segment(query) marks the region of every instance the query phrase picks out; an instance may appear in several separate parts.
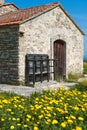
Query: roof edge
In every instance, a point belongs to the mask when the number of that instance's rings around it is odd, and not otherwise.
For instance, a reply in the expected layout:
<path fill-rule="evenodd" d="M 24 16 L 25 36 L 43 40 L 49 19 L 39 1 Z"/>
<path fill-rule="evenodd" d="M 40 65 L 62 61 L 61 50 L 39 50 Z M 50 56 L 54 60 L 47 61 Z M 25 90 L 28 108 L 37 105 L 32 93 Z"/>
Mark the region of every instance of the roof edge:
<path fill-rule="evenodd" d="M 68 13 L 62 6 L 58 1 L 58 4 L 51 8 L 41 13 L 37 14 L 34 16 L 32 16 L 32 17 L 21 22 L 19 23 L 22 24 L 37 17 L 47 12 L 48 12 L 57 7 L 60 7 L 67 16 L 73 23 L 80 32 L 84 35 L 86 34 L 80 29 L 80 28 L 77 24 Z"/>
<path fill-rule="evenodd" d="M 77 24 L 68 13 L 62 6 L 61 4 L 59 5 L 60 7 L 63 11 L 73 23 L 84 36 L 85 34 L 82 30 L 81 28 L 80 30 L 80 28 Z"/>
<path fill-rule="evenodd" d="M 13 3 L 8 3 L 0 5 L 0 7 L 10 5 L 12 5 L 18 9 L 20 9 Z"/>
<path fill-rule="evenodd" d="M 18 22 L 12 22 L 9 24 L 10 23 L 2 24 L 4 23 L 0 24 L 0 28 L 2 26 L 8 26 L 15 25 L 19 25 L 20 23 L 20 21 L 16 21 Z"/>
<path fill-rule="evenodd" d="M 57 4 L 59 5 L 56 5 L 53 7 L 46 10 L 35 15 L 30 18 L 27 19 L 21 22 L 20 24 L 22 24 L 26 22 L 35 18 L 43 14 L 52 10 L 53 9 L 54 9 L 60 5 L 60 3 Z"/>

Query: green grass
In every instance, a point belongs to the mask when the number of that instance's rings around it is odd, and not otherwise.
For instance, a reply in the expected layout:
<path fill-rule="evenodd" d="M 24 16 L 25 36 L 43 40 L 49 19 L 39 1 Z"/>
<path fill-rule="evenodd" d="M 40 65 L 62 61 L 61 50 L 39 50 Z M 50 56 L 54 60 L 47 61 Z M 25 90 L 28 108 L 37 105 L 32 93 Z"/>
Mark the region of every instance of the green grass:
<path fill-rule="evenodd" d="M 19 96 L 13 93 L 0 93 L 0 130 L 87 130 L 87 91 L 85 86 L 81 84 L 80 84 L 76 86 L 71 90 L 64 90 L 62 86 L 57 90 L 52 89 L 47 91 L 44 90 L 42 94 L 36 92 L 34 93 L 29 97 L 24 98 L 26 97 Z M 83 92 L 83 88 L 84 86 L 84 90 Z"/>

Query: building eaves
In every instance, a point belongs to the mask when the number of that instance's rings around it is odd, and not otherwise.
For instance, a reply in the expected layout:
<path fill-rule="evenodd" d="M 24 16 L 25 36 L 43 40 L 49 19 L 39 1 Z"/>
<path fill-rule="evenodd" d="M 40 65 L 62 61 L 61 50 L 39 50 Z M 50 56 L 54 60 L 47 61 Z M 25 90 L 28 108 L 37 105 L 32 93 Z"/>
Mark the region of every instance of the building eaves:
<path fill-rule="evenodd" d="M 18 24 L 22 24 L 39 16 L 43 14 L 52 10 L 57 7 L 60 7 L 62 10 L 66 15 L 72 22 L 80 32 L 84 35 L 86 35 L 84 33 L 76 23 L 71 17 L 65 10 L 61 5 L 59 2 L 55 2 L 57 3 L 45 4 L 47 5 L 38 6 L 30 8 L 19 10 L 15 12 L 9 13 L 7 16 L 7 20 L 6 18 L 6 14 L 5 17 L 4 16 L 4 14 L 1 20 L 0 18 L 0 26 L 11 25 Z M 6 19 L 7 22 L 5 22 Z M 11 4 L 10 2 L 9 4 Z M 4 20 L 2 19 L 4 18 Z"/>
<path fill-rule="evenodd" d="M 56 5 L 56 6 L 52 8 L 42 12 L 43 13 L 39 13 L 33 16 L 32 17 L 21 22 L 20 24 L 22 24 L 37 17 L 45 13 L 50 11 L 59 6 L 63 11 L 66 15 L 72 22 L 80 32 L 84 35 L 85 35 L 84 31 L 81 29 L 80 28 L 77 24 L 68 13 L 69 12 L 65 11 L 65 9 L 61 6 L 63 5 L 60 4 Z"/>

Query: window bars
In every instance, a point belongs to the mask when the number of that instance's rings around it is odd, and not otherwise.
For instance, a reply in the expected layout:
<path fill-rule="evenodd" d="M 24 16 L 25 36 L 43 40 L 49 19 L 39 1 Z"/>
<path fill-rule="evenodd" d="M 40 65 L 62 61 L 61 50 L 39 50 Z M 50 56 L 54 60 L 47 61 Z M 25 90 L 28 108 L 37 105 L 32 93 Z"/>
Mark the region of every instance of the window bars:
<path fill-rule="evenodd" d="M 51 74 L 53 74 L 54 80 L 55 78 L 55 66 L 54 68 L 55 64 L 55 60 L 51 59 L 49 59 L 49 56 L 45 54 L 27 54 L 26 57 L 26 83 L 29 87 L 29 85 L 33 85 L 34 87 L 35 83 L 35 82 L 40 81 L 41 83 L 45 80 L 47 80 L 49 82 Z"/>

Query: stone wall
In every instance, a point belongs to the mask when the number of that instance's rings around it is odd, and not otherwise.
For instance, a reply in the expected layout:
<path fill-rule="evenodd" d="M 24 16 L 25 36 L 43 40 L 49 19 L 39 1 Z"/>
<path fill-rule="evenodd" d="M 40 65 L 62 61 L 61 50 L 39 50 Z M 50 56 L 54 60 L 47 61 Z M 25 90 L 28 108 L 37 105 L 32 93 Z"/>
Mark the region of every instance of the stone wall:
<path fill-rule="evenodd" d="M 26 79 L 25 78 L 25 56 L 27 53 L 30 54 L 47 54 L 51 57 L 49 58 L 54 58 L 53 53 L 53 45 L 54 41 L 60 39 L 66 42 L 66 77 L 68 77 L 68 74 L 71 73 L 78 73 L 82 74 L 83 70 L 83 36 L 82 34 L 72 21 L 66 15 L 60 7 L 58 7 L 41 15 L 37 17 L 36 18 L 26 22 L 20 26 L 20 31 L 22 31 L 24 32 L 24 36 L 22 37 L 20 37 L 19 48 L 20 48 L 19 55 L 19 75 L 20 80 Z"/>
<path fill-rule="evenodd" d="M 14 82 L 16 83 L 17 81 L 22 82 L 20 81 L 25 81 L 25 67 L 26 69 L 25 58 L 26 54 L 48 54 L 50 58 L 54 58 L 53 51 L 54 50 L 53 45 L 54 41 L 60 39 L 66 42 L 66 75 L 67 77 L 69 73 L 82 73 L 83 69 L 83 35 L 73 23 L 60 8 L 61 7 L 58 7 L 54 9 L 42 14 L 35 18 L 24 23 L 19 26 L 21 27 L 15 26 L 10 26 L 0 27 L 0 83 L 9 83 Z"/>
<path fill-rule="evenodd" d="M 18 60 L 19 62 L 18 56 L 18 52 L 19 54 L 18 49 L 19 34 L 18 32 L 19 28 L 16 26 L 17 27 L 13 26 L 14 27 L 9 26 L 7 27 L 0 27 L 0 83 L 9 83 L 17 81 L 19 79 L 18 68 Z"/>
<path fill-rule="evenodd" d="M 5 5 L 0 5 L 0 15 L 2 15 L 9 12 L 18 10 L 19 9 L 12 4 L 3 4 Z"/>
<path fill-rule="evenodd" d="M 4 4 L 4 0 L 0 0 L 0 4 Z"/>

